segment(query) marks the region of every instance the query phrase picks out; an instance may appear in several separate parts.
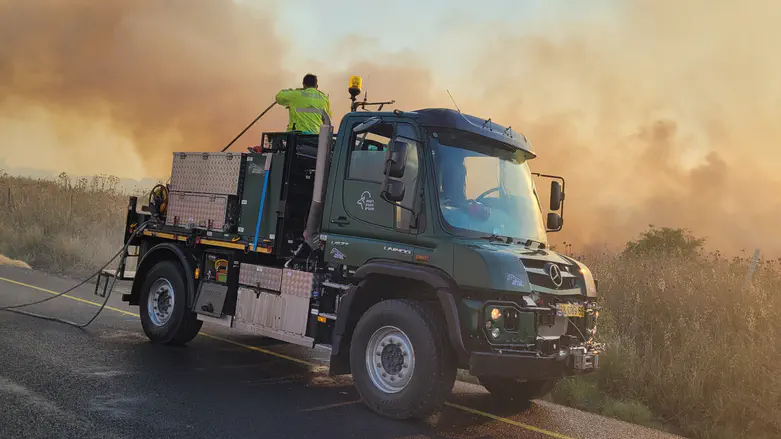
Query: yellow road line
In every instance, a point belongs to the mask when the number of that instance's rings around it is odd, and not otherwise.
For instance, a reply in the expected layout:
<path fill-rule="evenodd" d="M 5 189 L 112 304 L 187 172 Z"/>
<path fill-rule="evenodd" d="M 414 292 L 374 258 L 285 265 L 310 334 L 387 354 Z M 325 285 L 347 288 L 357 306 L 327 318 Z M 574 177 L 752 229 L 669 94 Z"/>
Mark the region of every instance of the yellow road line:
<path fill-rule="evenodd" d="M 304 360 L 265 349 L 255 346 L 245 344 L 221 337 L 201 332 L 199 334 L 207 337 L 254 351 L 264 353 L 294 362 L 305 365 L 317 368 L 322 367 L 321 365 Z"/>
<path fill-rule="evenodd" d="M 491 419 L 558 439 L 574 439 L 572 437 L 526 424 L 510 419 L 467 407 L 452 403 L 446 402 L 446 406 Z M 202 332 L 198 334 L 217 340 L 254 351 L 259 352 L 305 365 L 317 368 L 324 368 L 324 366 L 304 360 L 258 347 L 237 342 L 232 340 Z M 0 276 L 0 280 L 13 284 L 55 295 L 60 293 L 47 289 L 1 277 Z M 83 303 L 95 306 L 100 307 L 100 303 L 65 294 L 60 296 Z M 138 317 L 140 315 L 113 307 L 106 306 L 105 308 L 119 313 L 125 315 Z"/>
<path fill-rule="evenodd" d="M 54 295 L 58 295 L 60 293 L 47 289 L 12 280 L 4 277 L 0 277 L 0 280 L 13 284 L 24 287 L 48 293 Z M 67 294 L 60 297 L 63 297 L 83 303 L 99 307 L 102 305 L 96 302 L 91 301 L 77 297 L 68 295 Z M 129 315 L 139 317 L 138 315 L 131 312 L 125 311 L 114 307 L 106 306 L 105 308 L 125 315 Z"/>
<path fill-rule="evenodd" d="M 199 332 L 200 335 L 251 350 L 263 353 L 316 368 L 323 366 L 321 365 L 276 352 L 258 347 L 245 344 L 221 337 L 203 332 Z M 2 277 L 0 277 L 0 280 L 20 286 L 56 295 L 60 293 L 48 289 L 32 285 Z M 100 303 L 65 294 L 60 297 L 62 297 L 98 307 L 101 307 Z M 138 314 L 112 307 L 107 306 L 104 308 L 126 315 L 132 316 L 139 318 Z"/>

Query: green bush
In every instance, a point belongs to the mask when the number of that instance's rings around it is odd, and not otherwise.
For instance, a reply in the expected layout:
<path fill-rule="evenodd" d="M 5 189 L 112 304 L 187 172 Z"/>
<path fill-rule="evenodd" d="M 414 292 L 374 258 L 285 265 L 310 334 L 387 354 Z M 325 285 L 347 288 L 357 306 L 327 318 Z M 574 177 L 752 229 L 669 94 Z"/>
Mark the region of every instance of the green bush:
<path fill-rule="evenodd" d="M 781 261 L 760 261 L 752 278 L 746 278 L 750 262 L 747 258 L 726 259 L 718 253 L 704 254 L 701 249 L 702 241 L 679 229 L 652 228 L 637 240 L 629 243 L 626 251 L 618 255 L 587 255 L 585 261 L 594 271 L 600 282 L 600 298 L 603 309 L 600 315 L 599 337 L 609 348 L 600 361 L 601 369 L 594 378 L 598 392 L 620 402 L 602 405 L 602 412 L 611 416 L 647 419 L 633 404 L 641 402 L 659 419 L 682 429 L 685 434 L 699 438 L 720 438 L 739 431 L 736 437 L 781 436 L 781 344 L 776 342 L 781 336 Z M 557 392 L 580 392 L 562 384 Z"/>

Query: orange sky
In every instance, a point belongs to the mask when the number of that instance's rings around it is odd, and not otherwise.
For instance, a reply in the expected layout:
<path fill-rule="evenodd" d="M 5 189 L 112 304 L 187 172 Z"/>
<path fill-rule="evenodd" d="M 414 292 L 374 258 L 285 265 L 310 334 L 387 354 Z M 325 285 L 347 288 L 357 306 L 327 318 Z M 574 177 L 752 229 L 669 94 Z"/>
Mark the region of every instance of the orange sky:
<path fill-rule="evenodd" d="M 512 16 L 472 24 L 464 18 L 436 22 L 438 34 L 455 37 L 432 49 L 405 49 L 388 53 L 376 35 L 347 35 L 339 45 L 321 49 L 338 55 L 338 67 L 311 57 L 282 29 L 274 27 L 279 10 L 224 1 L 198 2 L 105 1 L 19 2 L 0 0 L 0 164 L 85 174 L 108 173 L 125 177 L 166 176 L 172 150 L 218 150 L 271 101 L 276 90 L 298 85 L 303 72 L 288 67 L 306 65 L 321 76 L 321 88 L 330 94 L 337 117 L 347 109 L 346 83 L 350 74 L 362 75 L 372 99 L 395 99 L 399 109 L 452 105 L 445 89 L 450 88 L 463 111 L 487 117 L 526 133 L 540 155 L 532 164 L 533 170 L 565 175 L 568 186 L 565 231 L 550 240 L 570 240 L 579 244 L 621 244 L 651 224 L 686 227 L 728 252 L 760 247 L 768 253 L 781 254 L 781 237 L 775 227 L 781 217 L 781 200 L 773 195 L 781 189 L 781 58 L 776 56 L 781 38 L 781 5 L 774 1 L 712 2 L 625 1 L 615 3 L 614 19 L 607 24 L 591 20 L 536 23 L 535 29 L 552 29 L 548 32 L 522 32 Z M 287 115 L 277 108 L 238 144 L 241 149 L 255 141 L 261 130 L 283 128 Z M 445 58 L 460 61 L 443 64 L 432 61 Z"/>

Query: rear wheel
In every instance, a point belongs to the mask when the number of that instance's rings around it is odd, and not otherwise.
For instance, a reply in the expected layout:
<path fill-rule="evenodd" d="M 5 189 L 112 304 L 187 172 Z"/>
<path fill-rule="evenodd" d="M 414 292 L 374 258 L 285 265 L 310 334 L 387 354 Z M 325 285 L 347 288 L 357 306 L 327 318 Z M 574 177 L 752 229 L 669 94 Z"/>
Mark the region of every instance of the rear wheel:
<path fill-rule="evenodd" d="M 148 338 L 154 343 L 175 344 L 184 344 L 192 340 L 201 329 L 202 321 L 198 320 L 196 314 L 187 309 L 186 300 L 186 281 L 180 265 L 172 261 L 162 261 L 153 266 L 147 274 L 141 289 L 140 306 L 140 316 L 143 329 Z"/>
<path fill-rule="evenodd" d="M 386 300 L 373 306 L 360 318 L 351 342 L 350 355 L 351 368 L 355 385 L 365 404 L 375 412 L 394 419 L 418 418 L 426 416 L 441 406 L 452 389 L 456 374 L 454 354 L 447 340 L 446 327 L 438 312 L 417 302 L 406 300 Z"/>
<path fill-rule="evenodd" d="M 533 399 L 541 398 L 546 395 L 552 390 L 558 379 L 537 380 L 529 381 L 519 381 L 514 379 L 491 376 L 478 376 L 480 382 L 492 395 L 496 399 L 504 403 L 527 403 Z"/>

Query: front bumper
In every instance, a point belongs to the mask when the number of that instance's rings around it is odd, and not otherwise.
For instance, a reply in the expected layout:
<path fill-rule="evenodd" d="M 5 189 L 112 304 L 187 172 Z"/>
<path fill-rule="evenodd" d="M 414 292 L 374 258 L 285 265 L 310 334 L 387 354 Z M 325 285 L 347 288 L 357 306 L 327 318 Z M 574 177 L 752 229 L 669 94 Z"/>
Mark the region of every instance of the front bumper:
<path fill-rule="evenodd" d="M 592 348 L 581 346 L 569 347 L 566 354 L 560 354 L 548 357 L 505 352 L 474 352 L 470 354 L 469 367 L 470 373 L 475 376 L 492 376 L 525 380 L 535 380 L 557 378 L 568 376 L 592 373 L 598 369 L 599 352 Z"/>

